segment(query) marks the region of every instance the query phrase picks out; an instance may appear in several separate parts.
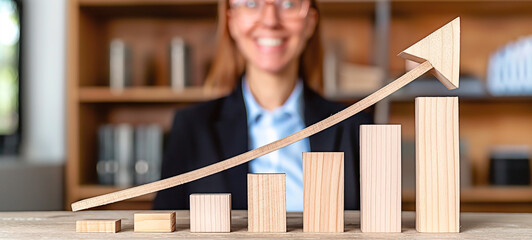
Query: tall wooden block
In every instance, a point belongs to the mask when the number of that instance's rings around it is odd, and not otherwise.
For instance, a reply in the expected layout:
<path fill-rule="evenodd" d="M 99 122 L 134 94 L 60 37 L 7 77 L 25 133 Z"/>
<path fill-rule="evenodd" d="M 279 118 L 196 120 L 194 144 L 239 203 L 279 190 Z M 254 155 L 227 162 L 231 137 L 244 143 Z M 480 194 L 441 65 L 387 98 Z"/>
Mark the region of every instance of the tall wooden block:
<path fill-rule="evenodd" d="M 344 232 L 344 152 L 311 152 L 309 153 L 303 153 L 303 180 L 304 184 L 303 223 L 303 232 Z"/>
<path fill-rule="evenodd" d="M 360 164 L 361 184 L 360 188 L 361 194 L 361 232 L 401 232 L 401 125 L 360 125 Z"/>
<path fill-rule="evenodd" d="M 458 97 L 418 97 L 415 102 L 416 128 L 416 229 L 420 232 L 459 232 L 460 197 L 459 168 L 459 142 Z"/>
<path fill-rule="evenodd" d="M 248 232 L 286 232 L 286 174 L 274 174 L 248 174 L 247 178 L 248 182 Z"/>
<path fill-rule="evenodd" d="M 111 233 L 115 233 L 121 230 L 121 221 L 120 219 L 114 220 L 103 220 L 97 219 L 99 220 L 93 219 L 95 220 L 80 220 L 76 221 L 76 232 L 89 233 L 100 232 Z"/>
<path fill-rule="evenodd" d="M 142 213 L 134 213 L 134 232 L 171 232 L 175 231 L 176 225 L 176 212 L 144 212 Z"/>
<path fill-rule="evenodd" d="M 222 193 L 224 194 L 190 194 L 190 232 L 230 232 L 231 228 L 231 194 Z"/>

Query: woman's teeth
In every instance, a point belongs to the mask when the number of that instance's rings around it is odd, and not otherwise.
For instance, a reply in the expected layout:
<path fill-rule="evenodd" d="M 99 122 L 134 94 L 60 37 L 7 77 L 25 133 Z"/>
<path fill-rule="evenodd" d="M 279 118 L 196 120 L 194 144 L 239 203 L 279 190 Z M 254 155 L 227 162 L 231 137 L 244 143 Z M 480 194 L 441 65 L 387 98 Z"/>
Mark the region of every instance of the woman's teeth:
<path fill-rule="evenodd" d="M 278 38 L 258 38 L 257 41 L 258 44 L 262 46 L 271 47 L 275 47 L 281 45 L 282 41 L 282 39 Z"/>

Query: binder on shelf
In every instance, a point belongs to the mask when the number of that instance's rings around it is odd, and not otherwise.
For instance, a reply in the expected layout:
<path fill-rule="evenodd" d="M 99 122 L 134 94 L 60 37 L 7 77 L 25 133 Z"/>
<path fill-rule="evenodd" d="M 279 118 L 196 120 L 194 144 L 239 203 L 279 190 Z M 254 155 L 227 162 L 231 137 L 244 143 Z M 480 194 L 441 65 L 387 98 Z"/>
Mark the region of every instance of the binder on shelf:
<path fill-rule="evenodd" d="M 129 66 L 129 52 L 126 45 L 124 41 L 120 39 L 113 39 L 110 44 L 109 61 L 110 65 L 109 67 L 110 87 L 111 91 L 116 92 L 121 92 L 127 86 L 131 85 L 130 79 Z"/>
<path fill-rule="evenodd" d="M 147 138 L 148 142 L 147 144 L 148 148 L 149 166 L 148 176 L 147 181 L 152 182 L 160 180 L 163 150 L 163 131 L 161 126 L 155 124 L 147 126 Z"/>
<path fill-rule="evenodd" d="M 115 185 L 119 187 L 128 187 L 133 185 L 133 129 L 131 125 L 125 124 L 120 124 L 115 127 L 115 154 L 118 164 L 118 170 L 115 176 Z"/>
<path fill-rule="evenodd" d="M 118 166 L 116 160 L 114 156 L 114 130 L 112 125 L 101 125 L 98 130 L 98 137 L 99 143 L 98 156 L 99 156 L 97 164 L 98 183 L 102 185 L 113 185 L 116 172 L 117 172 Z"/>
<path fill-rule="evenodd" d="M 531 151 L 529 145 L 500 145 L 492 147 L 490 151 L 490 160 L 489 175 L 490 183 L 496 186 L 505 186 L 520 185 L 529 186 L 531 182 L 530 179 L 530 159 Z"/>
<path fill-rule="evenodd" d="M 188 52 L 186 44 L 183 38 L 176 37 L 171 40 L 170 49 L 170 62 L 171 70 L 170 76 L 171 88 L 176 91 L 181 91 L 189 84 L 188 79 L 189 73 L 187 67 L 187 60 Z"/>
<path fill-rule="evenodd" d="M 146 148 L 146 126 L 140 125 L 135 128 L 135 140 L 134 138 L 135 144 L 135 184 L 138 185 L 147 183 L 148 170 L 149 170 L 148 158 Z"/>
<path fill-rule="evenodd" d="M 160 179 L 161 166 L 162 160 L 162 148 L 163 136 L 162 129 L 159 125 L 144 125 L 138 126 L 135 130 L 135 184 L 138 185 L 155 181 Z"/>

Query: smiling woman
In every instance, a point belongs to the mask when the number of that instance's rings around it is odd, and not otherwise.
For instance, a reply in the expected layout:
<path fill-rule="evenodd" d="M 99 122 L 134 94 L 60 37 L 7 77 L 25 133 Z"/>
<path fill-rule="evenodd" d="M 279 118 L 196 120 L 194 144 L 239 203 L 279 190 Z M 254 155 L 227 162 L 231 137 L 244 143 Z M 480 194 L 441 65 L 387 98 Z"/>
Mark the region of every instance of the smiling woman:
<path fill-rule="evenodd" d="M 301 27 L 300 24 L 306 24 L 306 34 L 312 34 L 308 38 L 298 44 L 299 49 L 300 58 L 293 58 L 298 61 L 300 73 L 306 77 L 304 79 L 307 85 L 317 92 L 322 93 L 323 87 L 322 76 L 323 52 L 321 43 L 321 39 L 319 19 L 319 12 L 315 0 L 290 0 L 280 1 L 238 0 L 229 2 L 221 1 L 221 9 L 219 21 L 219 43 L 213 65 L 206 80 L 206 87 L 212 89 L 233 89 L 239 78 L 244 72 L 246 64 L 243 55 L 247 55 L 249 60 L 251 56 L 246 54 L 252 54 L 252 49 L 244 49 L 243 43 L 239 43 L 238 47 L 236 41 L 241 39 L 238 35 L 240 32 L 253 27 L 259 18 L 268 17 L 268 14 L 274 13 L 278 13 L 279 20 L 284 22 L 286 27 Z M 264 45 L 282 43 L 280 38 L 260 38 L 256 37 L 257 44 Z M 267 16 L 263 16 L 265 8 L 268 8 L 268 1 L 275 5 L 275 11 L 268 10 Z M 302 29 L 294 29 L 298 32 Z"/>
<path fill-rule="evenodd" d="M 229 96 L 176 112 L 163 162 L 162 178 L 166 178 L 200 168 L 259 147 L 292 134 L 341 110 L 343 106 L 321 98 L 323 54 L 320 41 L 319 12 L 315 0 L 220 0 L 218 47 L 213 65 L 206 81 L 206 88 L 215 90 L 224 89 L 233 90 Z M 345 180 L 345 209 L 359 209 L 358 132 L 359 125 L 373 122 L 369 115 L 361 113 L 327 130 L 239 166 L 211 176 L 171 189 L 160 191 L 154 202 L 154 209 L 189 209 L 189 194 L 200 192 L 213 192 L 232 193 L 232 209 L 247 209 L 247 173 L 286 173 L 286 211 L 303 211 L 303 185 L 302 152 L 316 151 L 325 152 L 344 152 Z"/>
<path fill-rule="evenodd" d="M 15 0 L 0 0 L 0 83 L 0 155 L 12 154 L 16 154 L 18 146 L 18 137 L 20 129 L 19 122 L 19 111 L 20 113 L 19 94 L 19 40 L 20 26 L 19 15 L 20 5 Z"/>

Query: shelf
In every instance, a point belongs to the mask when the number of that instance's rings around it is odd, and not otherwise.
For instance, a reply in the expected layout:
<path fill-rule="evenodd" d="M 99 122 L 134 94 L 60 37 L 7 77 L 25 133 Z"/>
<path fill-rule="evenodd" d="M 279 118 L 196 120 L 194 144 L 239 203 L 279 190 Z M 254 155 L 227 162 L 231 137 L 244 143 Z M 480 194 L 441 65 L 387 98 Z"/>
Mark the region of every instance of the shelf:
<path fill-rule="evenodd" d="M 504 0 L 455 0 L 451 1 L 437 0 L 424 1 L 412 0 L 391 0 L 392 14 L 395 15 L 408 15 L 414 13 L 418 14 L 423 13 L 427 14 L 450 13 L 457 15 L 473 14 L 478 15 L 486 14 L 493 15 L 524 14 L 529 14 L 532 10 L 532 2 L 515 0 L 510 1 Z"/>
<path fill-rule="evenodd" d="M 109 87 L 81 87 L 79 90 L 79 101 L 83 103 L 93 103 L 140 102 L 142 103 L 147 102 L 174 103 L 178 102 L 181 103 L 193 103 L 202 102 L 215 99 L 226 95 L 226 93 L 207 93 L 202 87 L 193 87 L 185 89 L 181 91 L 174 91 L 173 89 L 166 87 L 133 87 L 124 89 L 122 92 L 112 92 Z"/>
<path fill-rule="evenodd" d="M 121 18 L 155 18 L 159 19 L 164 18 L 178 18 L 183 19 L 187 18 L 191 19 L 206 18 L 215 18 L 217 14 L 218 1 L 214 0 L 128 0 L 79 0 L 79 9 L 85 12 L 103 19 L 108 18 L 112 19 Z"/>
<path fill-rule="evenodd" d="M 89 198 L 97 196 L 114 192 L 126 189 L 128 188 L 122 188 L 110 186 L 94 185 L 80 185 L 78 191 L 79 189 L 79 193 L 78 197 L 81 199 Z M 127 201 L 146 201 L 150 202 L 154 199 L 156 194 L 154 193 L 150 194 L 143 195 L 129 200 Z"/>
<path fill-rule="evenodd" d="M 461 103 L 513 103 L 517 104 L 519 103 L 528 104 L 532 104 L 532 96 L 485 96 L 481 97 L 475 96 L 462 96 L 458 95 L 459 99 Z M 427 95 L 423 95 L 419 95 L 401 96 L 402 97 L 392 98 L 392 102 L 412 102 L 416 97 L 421 96 L 429 96 Z M 449 94 L 449 96 L 454 96 L 456 95 Z M 438 95 L 441 96 L 446 96 L 444 95 Z"/>
<path fill-rule="evenodd" d="M 417 97 L 448 96 L 458 96 L 461 103 L 499 103 L 532 104 L 532 96 L 489 96 L 467 95 L 455 95 L 450 92 L 447 94 L 436 95 L 424 94 L 410 94 L 406 95 L 390 96 L 389 99 L 391 102 L 402 103 L 409 102 L 414 103 L 414 99 Z M 349 103 L 357 100 L 357 101 L 366 97 L 369 95 L 355 95 L 345 94 L 341 95 L 327 96 L 326 98 L 332 101 L 343 102 Z"/>
<path fill-rule="evenodd" d="M 159 12 L 169 16 L 176 11 L 183 13 L 181 10 L 192 7 L 200 7 L 205 9 L 195 13 L 200 13 L 204 16 L 217 16 L 216 7 L 218 4 L 218 0 L 79 0 L 80 7 L 87 9 L 98 9 L 99 14 L 103 16 L 112 16 L 116 14 L 125 15 L 134 15 Z M 351 16 L 354 14 L 370 15 L 374 13 L 376 0 L 318 0 L 318 5 L 321 13 L 325 15 L 332 15 L 337 17 L 341 15 L 347 15 Z"/>
<path fill-rule="evenodd" d="M 445 87 L 440 81 L 433 77 L 425 77 L 411 83 L 389 96 L 388 99 L 393 102 L 413 102 L 416 97 L 428 97 L 451 96 L 456 96 L 460 98 L 460 102 L 477 103 L 528 103 L 532 102 L 532 95 L 508 95 L 496 96 L 492 95 L 485 90 L 484 81 L 470 76 L 460 76 L 460 86 L 458 89 L 450 90 Z M 326 97 L 331 100 L 346 102 L 356 99 L 361 99 L 372 93 L 366 95 L 345 93 L 336 93 Z M 389 80 L 390 82 L 394 80 Z"/>
<path fill-rule="evenodd" d="M 170 5 L 174 5 L 197 4 L 216 4 L 219 2 L 216 0 L 79 0 L 80 6 L 132 6 L 147 5 L 151 6 Z"/>
<path fill-rule="evenodd" d="M 216 0 L 79 0 L 80 6 L 127 6 L 150 5 L 171 5 L 194 4 L 216 4 L 219 2 Z M 374 3 L 378 0 L 318 0 L 317 2 L 321 4 L 322 3 Z"/>
<path fill-rule="evenodd" d="M 462 203 L 506 203 L 510 202 L 517 203 L 532 203 L 532 186 L 502 186 L 498 187 L 492 186 L 488 186 L 486 187 L 481 187 L 465 188 L 461 189 L 460 195 L 460 199 Z M 403 189 L 403 202 L 415 202 L 415 189 Z"/>

